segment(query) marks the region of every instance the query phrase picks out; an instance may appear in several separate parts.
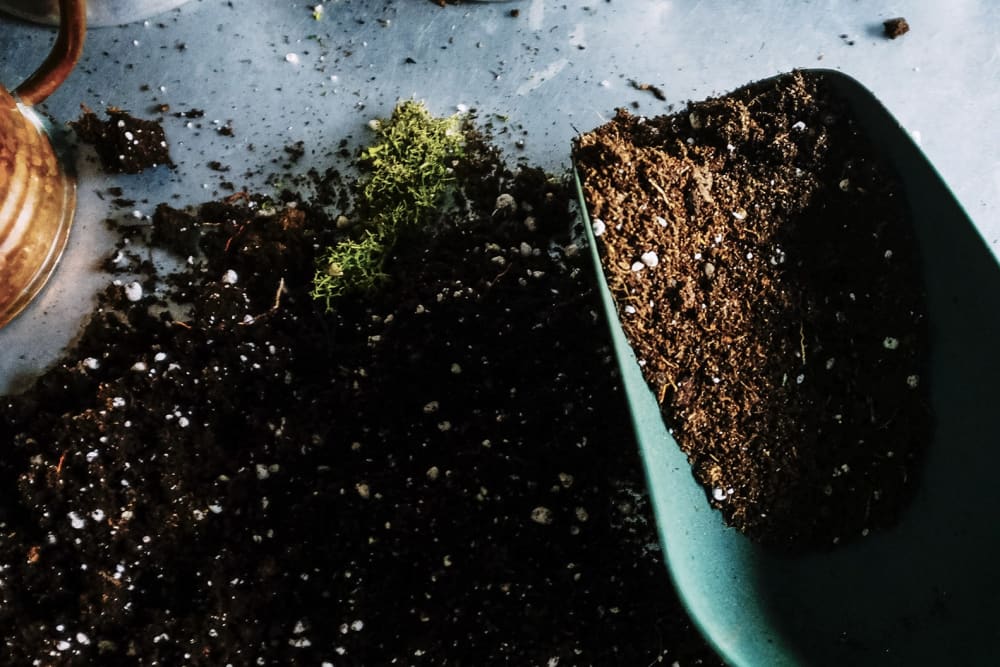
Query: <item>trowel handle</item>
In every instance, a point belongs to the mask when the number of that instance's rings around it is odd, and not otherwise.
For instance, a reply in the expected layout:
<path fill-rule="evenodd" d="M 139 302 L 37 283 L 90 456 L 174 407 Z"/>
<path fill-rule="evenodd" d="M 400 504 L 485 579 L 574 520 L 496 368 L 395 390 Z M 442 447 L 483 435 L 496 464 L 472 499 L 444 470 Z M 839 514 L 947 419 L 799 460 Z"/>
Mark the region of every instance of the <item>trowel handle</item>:
<path fill-rule="evenodd" d="M 22 103 L 29 106 L 42 102 L 57 89 L 73 69 L 82 52 L 86 29 L 86 0 L 59 0 L 60 17 L 59 32 L 52 50 L 39 68 L 13 92 Z"/>

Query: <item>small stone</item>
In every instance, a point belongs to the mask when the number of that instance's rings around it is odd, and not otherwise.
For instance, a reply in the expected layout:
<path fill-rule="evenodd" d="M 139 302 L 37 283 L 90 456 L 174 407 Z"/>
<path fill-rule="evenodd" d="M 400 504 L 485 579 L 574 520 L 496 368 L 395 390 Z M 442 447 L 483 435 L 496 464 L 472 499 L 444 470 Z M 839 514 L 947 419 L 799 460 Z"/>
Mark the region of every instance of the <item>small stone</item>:
<path fill-rule="evenodd" d="M 124 293 L 128 301 L 133 302 L 137 302 L 141 300 L 143 296 L 143 289 L 141 283 L 134 281 L 124 286 Z"/>
<path fill-rule="evenodd" d="M 531 520 L 542 525 L 551 525 L 554 519 L 552 510 L 543 506 L 535 507 L 531 512 Z"/>

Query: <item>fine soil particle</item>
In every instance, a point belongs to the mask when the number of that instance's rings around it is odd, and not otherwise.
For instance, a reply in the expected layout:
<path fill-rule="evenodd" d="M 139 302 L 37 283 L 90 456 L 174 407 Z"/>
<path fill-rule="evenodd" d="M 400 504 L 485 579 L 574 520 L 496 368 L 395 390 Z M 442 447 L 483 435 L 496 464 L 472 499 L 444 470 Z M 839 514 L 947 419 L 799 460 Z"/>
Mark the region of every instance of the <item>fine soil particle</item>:
<path fill-rule="evenodd" d="M 339 300 L 331 313 L 310 297 L 317 250 L 335 240 L 340 182 L 331 168 L 316 185 L 321 198 L 307 204 L 288 194 L 276 201 L 240 194 L 184 212 L 158 207 L 151 230 L 124 222 L 129 247 L 141 248 L 144 233 L 184 259 L 182 271 L 109 286 L 75 347 L 26 393 L 0 400 L 0 601 L 0 639 L 7 664 L 202 665 L 564 664 L 569 665 L 719 664 L 692 628 L 674 595 L 659 553 L 641 473 L 587 266 L 568 237 L 571 198 L 564 184 L 530 168 L 512 173 L 491 148 L 470 138 L 469 152 L 455 168 L 455 203 L 429 228 L 408 231 L 386 263 L 390 282 L 379 292 Z M 513 204 L 497 211 L 501 195 Z"/>
<path fill-rule="evenodd" d="M 931 432 L 927 384 L 928 328 L 917 254 L 899 184 L 860 131 L 846 104 L 836 97 L 821 74 L 795 73 L 696 104 L 676 115 L 645 119 L 621 110 L 613 121 L 578 139 L 575 154 L 602 254 L 605 273 L 624 329 L 668 423 L 710 500 L 730 524 L 762 543 L 797 546 L 838 544 L 894 524 L 908 500 L 917 477 L 917 464 Z"/>
<path fill-rule="evenodd" d="M 907 33 L 911 29 L 905 18 L 901 17 L 894 18 L 883 21 L 884 33 L 889 39 L 894 39 Z"/>
<path fill-rule="evenodd" d="M 630 79 L 629 83 L 631 87 L 637 90 L 650 92 L 657 100 L 664 101 L 667 99 L 665 94 L 661 88 L 652 84 L 646 83 L 641 83 Z"/>
<path fill-rule="evenodd" d="M 107 109 L 108 119 L 103 121 L 89 108 L 83 105 L 83 114 L 74 122 L 70 123 L 82 142 L 94 145 L 104 170 L 109 173 L 120 173 L 135 174 L 159 165 L 173 166 L 164 130 L 159 122 L 137 118 L 125 111 L 112 106 Z"/>

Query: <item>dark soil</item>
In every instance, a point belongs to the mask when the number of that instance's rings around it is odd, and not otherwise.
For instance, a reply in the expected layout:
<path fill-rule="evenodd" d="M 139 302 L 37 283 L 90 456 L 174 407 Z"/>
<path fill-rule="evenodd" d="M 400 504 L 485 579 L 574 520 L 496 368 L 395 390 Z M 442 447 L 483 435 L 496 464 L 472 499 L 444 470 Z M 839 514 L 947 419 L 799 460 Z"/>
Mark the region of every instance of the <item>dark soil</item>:
<path fill-rule="evenodd" d="M 159 277 L 145 264 L 136 286 L 110 285 L 76 346 L 27 393 L 0 401 L 0 564 L 0 631 L 4 664 L 83 665 L 577 665 L 718 664 L 681 611 L 662 564 L 634 446 L 587 266 L 568 239 L 570 192 L 533 168 L 511 173 L 492 150 L 482 146 L 458 168 L 458 204 L 433 227 L 404 237 L 387 267 L 393 280 L 381 293 L 342 300 L 330 314 L 308 296 L 317 248 L 331 243 L 336 226 L 320 204 L 237 195 L 184 213 L 160 206 L 151 229 L 123 228 L 134 249 L 144 235 L 195 262 L 180 273 Z M 318 189 L 331 195 L 341 190 L 332 169 Z M 518 205 L 496 213 L 496 198 L 511 193 Z"/>
<path fill-rule="evenodd" d="M 907 33 L 911 29 L 905 18 L 901 17 L 894 18 L 883 21 L 884 32 L 887 37 L 891 39 L 894 39 Z"/>
<path fill-rule="evenodd" d="M 855 539 L 894 524 L 912 494 L 921 453 L 931 433 L 927 381 L 928 329 L 916 248 L 898 183 L 821 75 L 795 73 L 693 105 L 676 115 L 645 120 L 621 110 L 613 121 L 578 139 L 576 157 L 603 257 L 605 273 L 618 306 L 619 317 L 667 420 L 709 499 L 729 523 L 758 541 L 774 544 L 829 545 Z"/>
<path fill-rule="evenodd" d="M 74 122 L 70 123 L 82 142 L 94 145 L 104 170 L 109 173 L 121 173 L 134 174 L 159 165 L 173 166 L 164 130 L 158 121 L 140 119 L 121 109 L 109 106 L 107 110 L 108 119 L 103 121 L 90 109 L 83 105 L 83 114 Z"/>

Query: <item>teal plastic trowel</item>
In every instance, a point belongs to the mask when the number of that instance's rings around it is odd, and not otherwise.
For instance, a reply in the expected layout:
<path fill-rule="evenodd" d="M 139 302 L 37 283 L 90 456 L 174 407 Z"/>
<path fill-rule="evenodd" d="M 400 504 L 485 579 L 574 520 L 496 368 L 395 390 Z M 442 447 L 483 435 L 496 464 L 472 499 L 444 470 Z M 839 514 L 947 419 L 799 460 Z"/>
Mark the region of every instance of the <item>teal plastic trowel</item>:
<path fill-rule="evenodd" d="M 650 392 L 621 329 L 603 274 L 579 181 L 576 177 L 585 227 L 646 473 L 666 562 L 676 588 L 697 626 L 726 661 L 734 666 L 835 665 L 1000 665 L 1000 499 L 1000 431 L 992 413 L 1000 394 L 1000 268 L 975 227 L 921 151 L 879 101 L 857 81 L 836 71 L 822 72 L 852 107 L 858 123 L 897 171 L 910 204 L 927 290 L 932 349 L 930 387 L 935 427 L 917 495 L 896 528 L 827 552 L 793 556 L 765 550 L 724 524 L 695 481 L 686 458 L 667 431 L 655 397 Z"/>

